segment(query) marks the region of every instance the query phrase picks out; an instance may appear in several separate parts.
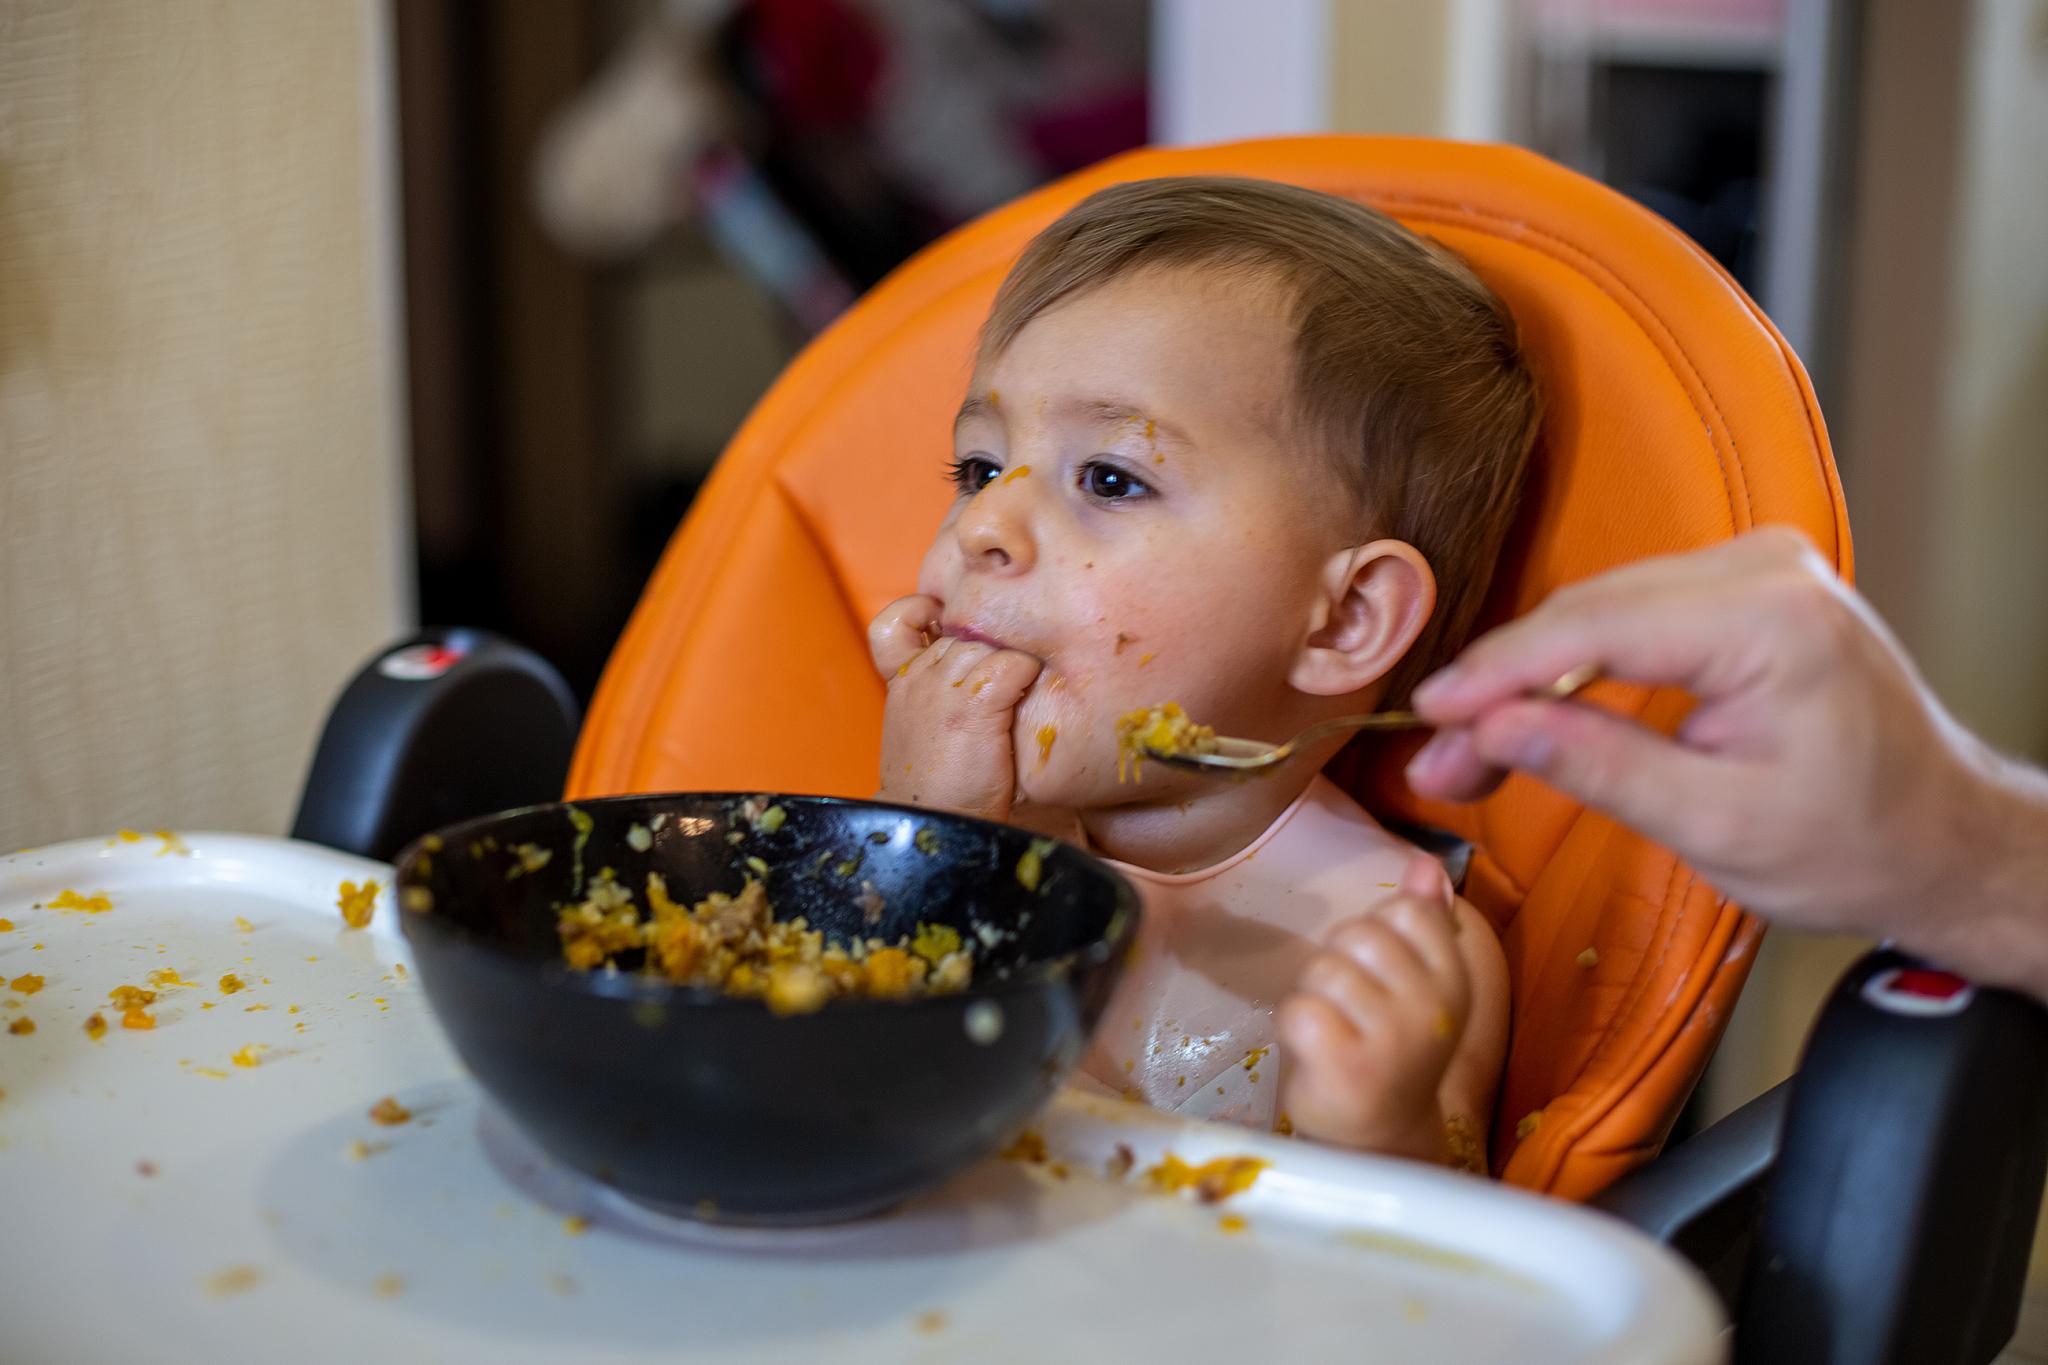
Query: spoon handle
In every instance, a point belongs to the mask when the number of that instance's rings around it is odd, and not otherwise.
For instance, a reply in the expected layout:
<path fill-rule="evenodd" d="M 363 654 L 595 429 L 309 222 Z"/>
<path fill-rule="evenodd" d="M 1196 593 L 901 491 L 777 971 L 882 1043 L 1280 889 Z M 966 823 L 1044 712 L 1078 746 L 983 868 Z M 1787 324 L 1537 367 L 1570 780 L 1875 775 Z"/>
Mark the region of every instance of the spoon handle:
<path fill-rule="evenodd" d="M 1336 718 L 1317 724 L 1298 736 L 1285 747 L 1291 750 L 1332 733 L 1343 731 L 1396 731 L 1429 727 L 1431 723 L 1413 711 L 1391 710 Z M 1562 700 L 1577 694 L 1599 677 L 1599 670 L 1593 665 L 1581 665 L 1531 696 L 1538 699 Z"/>

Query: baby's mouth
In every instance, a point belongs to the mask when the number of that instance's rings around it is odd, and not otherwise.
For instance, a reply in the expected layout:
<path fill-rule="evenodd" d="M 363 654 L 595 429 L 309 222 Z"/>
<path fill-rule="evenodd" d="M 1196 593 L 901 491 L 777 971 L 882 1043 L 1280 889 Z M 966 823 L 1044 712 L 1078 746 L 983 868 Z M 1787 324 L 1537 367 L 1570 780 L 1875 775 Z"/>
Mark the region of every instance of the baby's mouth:
<path fill-rule="evenodd" d="M 1036 659 L 1049 671 L 1052 666 L 1051 652 L 1040 649 L 1035 642 L 1021 643 L 1013 639 L 1006 639 L 976 625 L 963 622 L 941 622 L 940 636 L 981 643 L 996 650 L 1022 653 Z"/>
<path fill-rule="evenodd" d="M 1011 648 L 1003 640 L 969 625 L 957 624 L 947 624 L 942 626 L 941 634 L 945 636 L 983 643 L 999 650 Z"/>

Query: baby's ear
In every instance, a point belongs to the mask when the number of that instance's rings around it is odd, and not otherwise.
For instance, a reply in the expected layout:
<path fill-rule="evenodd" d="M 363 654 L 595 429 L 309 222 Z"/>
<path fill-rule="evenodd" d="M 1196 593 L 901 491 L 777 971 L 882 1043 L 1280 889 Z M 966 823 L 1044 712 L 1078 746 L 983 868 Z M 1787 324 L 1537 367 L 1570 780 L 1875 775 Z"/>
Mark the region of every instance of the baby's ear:
<path fill-rule="evenodd" d="M 1299 691 L 1318 696 L 1340 696 L 1359 691 L 1384 677 L 1408 653 L 1428 621 L 1435 605 L 1436 587 L 1433 572 L 1420 552 L 1402 540 L 1381 540 L 1340 551 L 1327 561 L 1301 650 L 1289 675 L 1289 683 Z"/>

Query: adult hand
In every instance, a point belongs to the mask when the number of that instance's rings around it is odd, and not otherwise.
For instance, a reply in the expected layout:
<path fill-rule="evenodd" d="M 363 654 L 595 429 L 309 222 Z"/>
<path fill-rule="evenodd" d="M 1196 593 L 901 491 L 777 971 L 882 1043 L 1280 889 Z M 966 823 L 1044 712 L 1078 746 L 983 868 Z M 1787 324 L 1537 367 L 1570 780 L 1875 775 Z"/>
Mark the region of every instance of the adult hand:
<path fill-rule="evenodd" d="M 1888 937 L 1985 982 L 2048 991 L 2048 782 L 1993 753 L 1948 716 L 1877 616 L 1796 532 L 1774 527 L 1695 553 L 1637 563 L 1562 590 L 1532 613 L 1488 635 L 1415 691 L 1415 708 L 1442 728 L 1409 767 L 1409 781 L 1421 794 L 1462 801 L 1487 793 L 1509 769 L 1528 772 L 1673 849 L 1721 892 L 1765 917 L 1798 927 Z M 1622 681 L 1681 686 L 1699 702 L 1671 739 L 1586 703 L 1527 701 L 1531 690 L 1587 661 Z"/>

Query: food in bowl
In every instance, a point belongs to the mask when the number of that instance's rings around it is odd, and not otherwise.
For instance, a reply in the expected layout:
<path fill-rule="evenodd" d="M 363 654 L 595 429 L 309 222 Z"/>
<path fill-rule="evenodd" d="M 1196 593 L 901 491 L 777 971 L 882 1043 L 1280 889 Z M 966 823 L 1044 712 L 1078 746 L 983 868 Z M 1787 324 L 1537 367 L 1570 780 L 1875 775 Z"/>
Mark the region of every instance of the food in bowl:
<path fill-rule="evenodd" d="M 777 920 L 762 882 L 750 877 L 737 895 L 714 892 L 689 907 L 671 897 L 663 874 L 650 871 L 645 884 L 646 915 L 631 891 L 605 869 L 593 879 L 583 900 L 559 910 L 556 925 L 565 961 L 575 970 L 620 970 L 620 959 L 640 954 L 639 969 L 678 985 L 720 990 L 728 995 L 761 999 L 774 1013 L 812 1013 L 834 998 L 903 999 L 960 992 L 972 981 L 973 955 L 955 928 L 926 923 L 893 942 L 873 937 L 830 941 L 803 918 Z"/>

